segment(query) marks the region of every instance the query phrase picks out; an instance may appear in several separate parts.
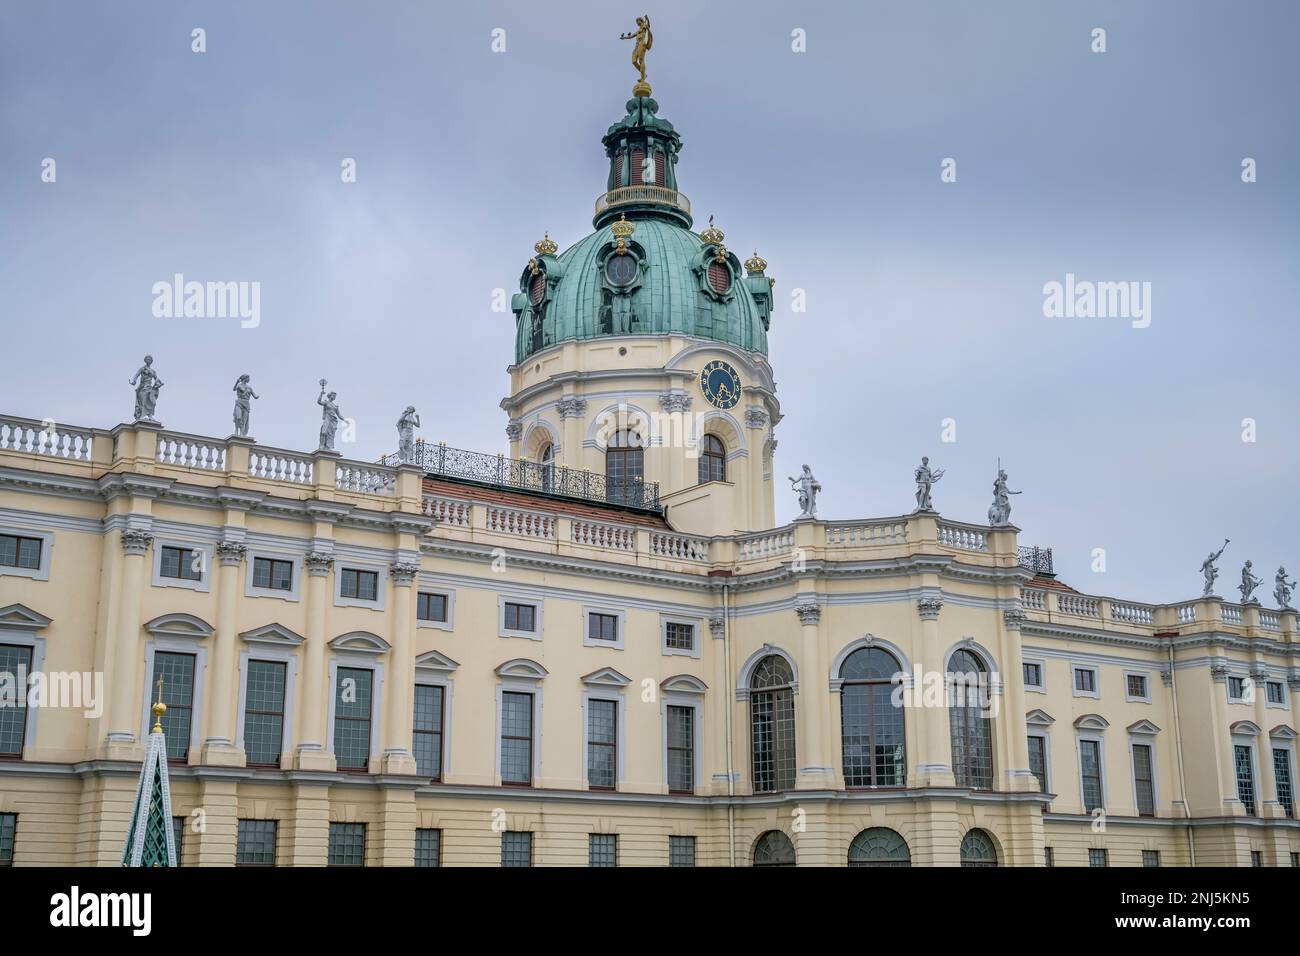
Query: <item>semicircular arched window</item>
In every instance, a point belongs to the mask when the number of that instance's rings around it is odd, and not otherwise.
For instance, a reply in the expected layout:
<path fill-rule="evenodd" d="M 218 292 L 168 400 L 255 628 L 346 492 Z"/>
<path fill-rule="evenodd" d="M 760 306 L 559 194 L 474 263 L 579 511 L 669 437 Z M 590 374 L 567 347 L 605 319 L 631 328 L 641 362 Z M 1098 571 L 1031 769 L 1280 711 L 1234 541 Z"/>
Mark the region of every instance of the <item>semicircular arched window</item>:
<path fill-rule="evenodd" d="M 973 828 L 966 833 L 960 846 L 960 859 L 962 867 L 996 867 L 998 863 L 996 848 L 991 837 L 983 829 Z"/>
<path fill-rule="evenodd" d="M 554 490 L 554 447 L 553 443 L 547 443 L 541 450 L 538 457 L 541 475 L 541 487 L 544 492 L 550 492 Z"/>
<path fill-rule="evenodd" d="M 642 437 L 636 429 L 625 429 L 615 433 L 608 441 L 606 451 L 606 468 L 607 500 L 617 503 L 640 504 L 643 498 L 642 480 L 644 476 L 644 453 Z"/>
<path fill-rule="evenodd" d="M 754 793 L 792 790 L 795 784 L 795 719 L 793 699 L 793 674 L 789 663 L 782 656 L 773 654 L 763 658 L 754 668 L 750 683 L 751 737 L 751 762 Z"/>
<path fill-rule="evenodd" d="M 788 836 L 780 830 L 771 830 L 762 834 L 755 843 L 753 851 L 753 867 L 796 866 L 796 856 L 794 847 Z"/>
<path fill-rule="evenodd" d="M 712 434 L 705 434 L 702 439 L 700 448 L 699 467 L 699 483 L 726 480 L 726 448 L 721 439 Z"/>
<path fill-rule="evenodd" d="M 991 726 L 990 680 L 988 670 L 981 658 L 969 650 L 961 649 L 951 654 L 946 675 L 953 773 L 957 786 L 978 789 L 993 789 L 993 756 Z"/>
<path fill-rule="evenodd" d="M 879 827 L 865 829 L 856 836 L 849 847 L 848 858 L 848 866 L 903 867 L 910 867 L 910 853 L 906 842 L 902 836 L 892 829 Z"/>
<path fill-rule="evenodd" d="M 841 666 L 842 760 L 846 788 L 904 787 L 906 774 L 904 712 L 894 699 L 894 677 L 901 671 L 898 662 L 888 651 L 874 647 L 863 647 L 851 653 Z"/>

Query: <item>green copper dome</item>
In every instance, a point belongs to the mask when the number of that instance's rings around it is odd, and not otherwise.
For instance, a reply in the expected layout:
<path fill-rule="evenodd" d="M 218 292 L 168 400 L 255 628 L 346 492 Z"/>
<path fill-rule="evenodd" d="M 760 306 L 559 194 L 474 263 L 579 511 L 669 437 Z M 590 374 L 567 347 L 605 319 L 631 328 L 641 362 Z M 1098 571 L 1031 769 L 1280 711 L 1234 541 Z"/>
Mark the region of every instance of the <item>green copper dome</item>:
<path fill-rule="evenodd" d="M 647 96 L 628 100 L 626 118 L 610 127 L 603 139 L 610 165 L 606 192 L 596 200 L 595 231 L 561 253 L 548 237 L 536 244 L 511 305 L 517 321 L 516 362 L 560 342 L 608 336 L 677 334 L 720 341 L 766 355 L 771 311 L 771 281 L 764 274 L 766 263 L 756 256 L 743 264 L 724 246 L 724 234 L 711 224 L 699 236 L 692 232 L 689 200 L 677 191 L 676 164 L 681 142 L 671 123 L 656 116 L 658 104 Z"/>

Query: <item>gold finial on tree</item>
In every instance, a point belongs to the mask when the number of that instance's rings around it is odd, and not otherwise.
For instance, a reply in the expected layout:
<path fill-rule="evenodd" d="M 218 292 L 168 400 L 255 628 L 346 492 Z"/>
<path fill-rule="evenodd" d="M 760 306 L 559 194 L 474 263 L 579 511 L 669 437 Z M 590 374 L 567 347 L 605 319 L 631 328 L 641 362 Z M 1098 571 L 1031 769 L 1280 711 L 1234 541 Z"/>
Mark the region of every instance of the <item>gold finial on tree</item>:
<path fill-rule="evenodd" d="M 633 85 L 633 97 L 647 97 L 651 95 L 651 88 L 646 79 L 646 53 L 651 49 L 653 42 L 649 16 L 644 15 L 636 19 L 637 31 L 619 35 L 621 40 L 631 39 L 635 41 L 632 57 L 632 62 L 635 68 L 639 71 L 640 77 L 638 82 Z"/>
<path fill-rule="evenodd" d="M 163 682 L 163 677 L 160 675 L 157 682 L 157 699 L 152 707 L 152 711 L 155 717 L 155 724 L 152 732 L 157 733 L 162 733 L 161 718 L 167 711 L 166 705 L 162 702 Z"/>

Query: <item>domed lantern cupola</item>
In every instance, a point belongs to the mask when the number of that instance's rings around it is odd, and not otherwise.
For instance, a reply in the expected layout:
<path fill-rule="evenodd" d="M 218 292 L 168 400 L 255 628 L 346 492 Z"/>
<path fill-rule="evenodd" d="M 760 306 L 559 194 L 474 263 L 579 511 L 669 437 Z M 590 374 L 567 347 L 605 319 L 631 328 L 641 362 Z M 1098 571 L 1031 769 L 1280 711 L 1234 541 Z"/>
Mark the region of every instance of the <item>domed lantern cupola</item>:
<path fill-rule="evenodd" d="M 611 127 L 602 139 L 609 161 L 606 193 L 597 199 L 593 224 L 598 229 L 625 216 L 632 220 L 648 216 L 662 218 L 688 228 L 692 225 L 689 200 L 677 190 L 676 165 L 682 142 L 672 123 L 658 116 L 658 103 L 647 94 L 626 101 L 627 116 Z"/>

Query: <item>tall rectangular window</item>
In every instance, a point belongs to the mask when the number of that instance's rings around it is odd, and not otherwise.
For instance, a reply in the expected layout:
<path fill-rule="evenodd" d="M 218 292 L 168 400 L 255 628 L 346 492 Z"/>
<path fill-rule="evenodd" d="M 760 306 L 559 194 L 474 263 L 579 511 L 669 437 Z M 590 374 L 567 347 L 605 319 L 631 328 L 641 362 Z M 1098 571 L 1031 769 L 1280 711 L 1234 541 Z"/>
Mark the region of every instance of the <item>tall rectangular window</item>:
<path fill-rule="evenodd" d="M 501 697 L 501 779 L 504 784 L 531 785 L 533 762 L 533 697 L 531 693 L 503 691 Z"/>
<path fill-rule="evenodd" d="M 365 866 L 366 827 L 365 823 L 329 823 L 328 866 L 350 866 L 354 867 Z"/>
<path fill-rule="evenodd" d="M 1157 850 L 1142 850 L 1142 867 L 1156 868 L 1160 867 L 1160 852 Z"/>
<path fill-rule="evenodd" d="M 334 744 L 337 768 L 341 770 L 368 770 L 371 748 L 371 736 L 373 671 L 366 669 L 338 667 L 336 672 Z"/>
<path fill-rule="evenodd" d="M 1045 867 L 1054 867 L 1054 848 L 1050 846 L 1046 846 L 1044 852 Z"/>
<path fill-rule="evenodd" d="M 447 595 L 438 593 L 419 592 L 417 599 L 417 620 L 445 623 L 447 619 Z"/>
<path fill-rule="evenodd" d="M 414 699 L 413 751 L 417 766 L 417 775 L 440 781 L 442 774 L 443 729 L 444 717 L 444 687 L 431 685 L 416 685 Z"/>
<path fill-rule="evenodd" d="M 1040 792 L 1048 792 L 1046 769 L 1046 738 L 1039 735 L 1028 735 L 1029 768 L 1038 781 Z"/>
<path fill-rule="evenodd" d="M 155 651 L 153 675 L 149 688 L 156 693 L 159 677 L 163 679 L 162 700 L 167 709 L 161 719 L 169 760 L 187 761 L 191 737 L 195 666 L 195 654 Z"/>
<path fill-rule="evenodd" d="M 277 827 L 277 820 L 249 819 L 239 819 L 237 826 L 236 866 L 275 866 Z"/>
<path fill-rule="evenodd" d="M 1252 816 L 1256 815 L 1255 791 L 1251 747 L 1244 745 L 1234 745 L 1234 763 L 1238 798 L 1245 808 L 1247 813 Z"/>
<path fill-rule="evenodd" d="M 502 833 L 501 850 L 502 855 L 501 862 L 502 867 L 530 867 L 532 863 L 532 851 L 533 833 L 525 831 L 506 831 Z"/>
<path fill-rule="evenodd" d="M 184 835 L 186 830 L 187 818 L 181 815 L 171 817 L 173 842 L 178 866 L 182 865 L 182 856 L 184 841 Z"/>
<path fill-rule="evenodd" d="M 16 831 L 17 814 L 11 813 L 0 813 L 0 867 L 12 866 L 13 862 Z"/>
<path fill-rule="evenodd" d="M 1293 868 L 1300 868 L 1300 852 L 1293 851 L 1289 853 L 1290 859 L 1290 863 Z"/>
<path fill-rule="evenodd" d="M 1133 769 L 1137 809 L 1140 816 L 1155 816 L 1154 782 L 1152 752 L 1150 745 L 1134 744 L 1132 748 Z"/>
<path fill-rule="evenodd" d="M 589 699 L 587 704 L 588 724 L 587 762 L 589 787 L 593 789 L 614 789 L 616 785 L 617 763 L 617 702 L 612 700 Z"/>
<path fill-rule="evenodd" d="M 694 792 L 694 727 L 695 711 L 693 707 L 669 705 L 667 709 L 667 737 L 668 785 L 670 792 L 689 793 Z"/>
<path fill-rule="evenodd" d="M 0 538 L 0 565 L 25 569 L 40 569 L 43 539 L 4 534 Z"/>
<path fill-rule="evenodd" d="M 340 596 L 345 598 L 369 601 L 377 600 L 378 582 L 378 572 L 344 568 L 341 573 L 340 586 Z"/>
<path fill-rule="evenodd" d="M 416 832 L 415 853 L 415 867 L 441 867 L 441 829 L 431 828 L 417 828 Z"/>
<path fill-rule="evenodd" d="M 282 753 L 287 663 L 282 662 L 249 660 L 247 672 L 244 729 L 244 744 L 248 766 L 279 767 Z"/>
<path fill-rule="evenodd" d="M 1088 851 L 1089 867 L 1106 867 L 1108 864 L 1108 851 L 1104 849 L 1090 848 Z"/>
<path fill-rule="evenodd" d="M 589 834 L 589 867 L 617 867 L 617 834 L 596 834 Z"/>
<path fill-rule="evenodd" d="M 1081 790 L 1085 811 L 1089 812 L 1103 806 L 1100 749 L 1100 744 L 1097 740 L 1079 740 L 1081 775 Z"/>
<path fill-rule="evenodd" d="M 292 591 L 293 562 L 268 558 L 256 557 L 253 560 L 253 586 L 257 588 Z"/>
<path fill-rule="evenodd" d="M 0 680 L 14 688 L 14 697 L 12 701 L 0 702 L 0 757 L 22 757 L 26 732 L 27 697 L 33 652 L 31 646 L 0 644 Z"/>
<path fill-rule="evenodd" d="M 696 863 L 696 838 L 692 836 L 686 836 L 670 835 L 669 840 L 669 866 L 674 867 L 694 867 Z"/>
<path fill-rule="evenodd" d="M 1263 867 L 1262 851 L 1251 851 L 1251 867 Z"/>
<path fill-rule="evenodd" d="M 1290 755 L 1290 751 L 1284 748 L 1273 748 L 1273 755 L 1274 773 L 1278 800 L 1288 818 L 1295 819 L 1295 800 Z"/>
<path fill-rule="evenodd" d="M 618 619 L 616 615 L 592 612 L 588 614 L 588 640 L 599 641 L 614 643 L 618 642 Z"/>
<path fill-rule="evenodd" d="M 535 606 L 510 602 L 506 602 L 504 606 L 504 630 L 531 632 L 535 630 Z"/>

